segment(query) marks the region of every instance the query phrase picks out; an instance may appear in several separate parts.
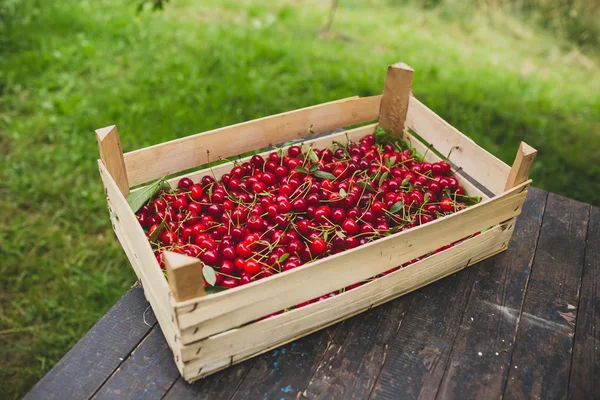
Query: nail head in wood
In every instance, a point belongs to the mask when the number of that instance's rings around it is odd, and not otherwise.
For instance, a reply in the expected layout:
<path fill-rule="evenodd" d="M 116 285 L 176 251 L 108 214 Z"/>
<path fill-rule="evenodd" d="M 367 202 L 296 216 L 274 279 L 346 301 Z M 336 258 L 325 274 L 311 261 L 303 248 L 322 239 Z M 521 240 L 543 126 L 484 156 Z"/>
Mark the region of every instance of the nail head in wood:
<path fill-rule="evenodd" d="M 505 185 L 505 190 L 509 190 L 528 180 L 531 169 L 537 153 L 537 150 L 524 142 L 521 142 L 516 156 Z"/>
<path fill-rule="evenodd" d="M 402 138 L 410 98 L 414 71 L 411 67 L 403 63 L 397 63 L 388 67 L 384 89 L 380 107 L 379 124 L 385 131 L 391 132 Z"/>
<path fill-rule="evenodd" d="M 101 160 L 117 185 L 122 194 L 126 197 L 129 193 L 129 185 L 122 148 L 120 142 L 116 126 L 115 125 L 95 130 Z"/>
<path fill-rule="evenodd" d="M 205 296 L 204 281 L 202 270 L 202 264 L 198 259 L 174 252 L 166 251 L 163 254 L 169 285 L 177 301 L 182 301 L 194 298 Z"/>

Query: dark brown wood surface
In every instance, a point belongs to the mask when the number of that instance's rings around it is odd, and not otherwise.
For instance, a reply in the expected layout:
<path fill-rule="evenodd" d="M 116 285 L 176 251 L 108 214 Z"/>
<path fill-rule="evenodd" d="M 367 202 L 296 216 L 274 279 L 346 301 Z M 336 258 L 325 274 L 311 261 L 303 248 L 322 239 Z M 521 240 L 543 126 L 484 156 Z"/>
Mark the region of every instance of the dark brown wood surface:
<path fill-rule="evenodd" d="M 147 304 L 139 287 L 133 287 L 27 395 L 28 399 L 109 399 L 128 398 L 161 399 L 365 399 L 432 398 L 477 399 L 497 398 L 600 399 L 600 209 L 536 189 L 531 189 L 507 251 L 412 293 L 215 374 L 190 385 L 179 377 L 167 345 L 151 311 L 147 312 Z"/>

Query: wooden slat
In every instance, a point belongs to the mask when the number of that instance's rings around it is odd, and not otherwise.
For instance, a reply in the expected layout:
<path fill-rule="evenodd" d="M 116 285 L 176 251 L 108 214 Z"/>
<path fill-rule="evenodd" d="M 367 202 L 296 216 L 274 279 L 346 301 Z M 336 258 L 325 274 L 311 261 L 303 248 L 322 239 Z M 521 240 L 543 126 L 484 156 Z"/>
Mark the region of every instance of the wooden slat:
<path fill-rule="evenodd" d="M 517 317 L 520 313 L 536 248 L 546 202 L 547 193 L 538 189 L 530 188 L 523 210 L 517 221 L 515 230 L 507 251 L 478 265 L 474 285 L 462 321 L 460 329 L 454 343 L 439 390 L 438 397 L 460 399 L 483 398 L 501 398 L 514 346 L 514 338 L 517 326 Z"/>
<path fill-rule="evenodd" d="M 570 375 L 568 399 L 580 400 L 600 398 L 600 260 L 600 208 L 592 207 L 590 217 L 585 252 L 585 260 L 575 333 L 572 365 Z"/>
<path fill-rule="evenodd" d="M 169 251 L 163 252 L 167 273 L 169 285 L 177 301 L 182 301 L 194 298 L 205 296 L 204 283 L 204 279 L 202 269 L 203 265 L 197 258 L 191 257 L 185 255 Z"/>
<path fill-rule="evenodd" d="M 424 144 L 407 131 L 405 131 L 403 137 L 406 140 L 424 157 L 424 161 L 432 163 L 442 161 L 442 159 Z M 452 170 L 459 183 L 465 190 L 468 196 L 480 196 L 483 200 L 491 198 L 467 179 L 455 170 Z"/>
<path fill-rule="evenodd" d="M 447 155 L 454 147 L 459 146 L 451 154 L 450 160 L 461 168 L 468 174 L 492 192 L 497 195 L 503 192 L 510 171 L 510 167 L 486 151 L 469 138 L 453 127 L 415 98 L 411 97 L 406 121 L 406 125 L 434 147 L 442 154 Z"/>
<path fill-rule="evenodd" d="M 380 126 L 387 132 L 391 132 L 395 134 L 399 137 L 403 135 L 409 100 L 411 93 L 412 82 L 414 71 L 411 67 L 403 63 L 397 63 L 388 67 L 383 94 L 381 100 L 379 119 Z"/>
<path fill-rule="evenodd" d="M 199 339 L 299 303 L 381 273 L 394 267 L 482 229 L 492 226 L 519 214 L 526 195 L 526 188 L 528 184 L 524 185 L 495 198 L 466 209 L 455 214 L 412 229 L 330 257 L 267 279 L 203 298 L 199 300 L 178 303 L 177 310 L 179 325 L 182 329 L 182 343 L 190 343 Z M 320 276 L 319 283 L 313 280 L 313 268 L 318 269 Z M 300 286 L 304 287 L 302 291 L 292 289 Z M 382 260 L 373 265 L 373 259 Z M 202 322 L 201 326 L 193 327 Z"/>
<path fill-rule="evenodd" d="M 505 185 L 505 190 L 508 190 L 521 183 L 529 179 L 529 175 L 535 159 L 537 152 L 535 149 L 524 142 L 521 142 L 516 156 Z"/>
<path fill-rule="evenodd" d="M 337 330 L 339 326 L 334 326 L 301 338 L 293 342 L 265 353 L 256 359 L 251 370 L 238 388 L 232 399 L 295 399 L 300 398 L 302 390 L 306 387 L 314 371 L 317 367 Z"/>
<path fill-rule="evenodd" d="M 123 152 L 121 146 L 116 126 L 115 125 L 95 130 L 100 157 L 109 173 L 115 181 L 119 189 L 124 196 L 129 195 L 129 182 L 127 172 L 125 165 Z"/>
<path fill-rule="evenodd" d="M 345 321 L 338 330 L 308 386 L 303 393 L 306 398 L 326 398 L 333 399 L 350 398 L 361 399 L 368 398 L 386 358 L 391 343 L 401 325 L 403 318 L 413 299 L 414 292 L 395 300 L 384 304 L 371 311 L 365 312 Z"/>
<path fill-rule="evenodd" d="M 337 128 L 377 120 L 381 95 L 362 98 L 354 97 L 296 110 L 234 125 L 194 135 L 152 146 L 125 154 L 125 163 L 130 185 L 135 186 L 163 176 L 199 166 L 207 162 L 219 160 L 219 157 L 227 158 L 265 147 L 271 144 L 276 144 L 307 136 L 310 130 L 316 134 Z"/>
<path fill-rule="evenodd" d="M 264 320 L 185 346 L 183 350 L 183 358 L 188 359 L 197 358 L 186 364 L 186 369 L 205 368 L 221 359 L 226 360 L 256 353 L 268 346 L 286 342 L 297 336 L 301 336 L 339 321 L 414 290 L 466 267 L 470 263 L 474 263 L 504 249 L 510 233 L 501 227 L 497 227 L 449 249 L 390 274 L 372 281 L 355 289 L 325 300 Z"/>
<path fill-rule="evenodd" d="M 133 353 L 107 381 L 92 398 L 96 400 L 131 399 L 156 399 L 165 394 L 179 376 L 178 370 L 173 360 L 171 351 L 162 334 L 161 330 L 157 327 L 143 340 Z"/>
<path fill-rule="evenodd" d="M 516 341 L 504 394 L 504 398 L 539 398 L 550 399 L 566 397 L 572 354 L 573 338 L 584 258 L 585 240 L 589 215 L 589 206 L 551 193 L 548 198 L 539 240 L 521 316 L 514 316 L 519 320 Z"/>
<path fill-rule="evenodd" d="M 115 216 L 112 221 L 114 230 L 127 256 L 144 288 L 146 296 L 152 307 L 163 332 L 175 354 L 177 365 L 182 368 L 182 360 L 178 357 L 179 351 L 178 343 L 180 336 L 173 308 L 174 301 L 171 297 L 170 289 L 141 227 L 123 195 L 118 189 L 115 182 L 107 172 L 103 163 L 99 161 L 100 173 L 107 193 L 109 206 Z"/>
<path fill-rule="evenodd" d="M 119 366 L 156 323 L 153 312 L 146 313 L 146 321 L 149 325 L 144 322 L 143 315 L 148 305 L 144 297 L 141 287 L 135 286 L 126 293 L 55 366 L 45 377 L 40 380 L 25 397 L 25 399 L 72 399 L 89 398 L 100 388 L 103 383 Z"/>
<path fill-rule="evenodd" d="M 475 275 L 475 270 L 468 269 L 422 289 L 415 298 L 393 342 L 371 396 L 374 399 L 393 399 L 401 392 L 404 398 L 414 399 L 418 398 L 433 399 L 443 374 L 445 364 L 450 352 L 453 340 L 459 326 Z"/>
<path fill-rule="evenodd" d="M 346 137 L 352 141 L 356 141 L 365 136 L 374 133 L 377 124 L 373 123 L 365 126 L 337 133 L 314 139 L 303 141 L 306 146 L 311 146 L 317 149 L 323 149 L 332 145 L 334 140 L 345 144 L 347 141 Z M 197 183 L 204 175 L 209 175 L 219 179 L 226 173 L 230 172 L 232 168 L 232 163 L 226 163 L 210 168 L 197 171 L 187 174 L 177 176 L 167 180 L 174 188 L 181 177 L 185 176 Z M 250 161 L 251 156 L 240 159 L 240 162 Z M 259 154 L 263 156 L 268 156 L 272 151 L 267 151 Z M 286 146 L 281 149 L 286 150 L 291 146 Z"/>
<path fill-rule="evenodd" d="M 164 400 L 194 399 L 227 400 L 231 398 L 254 364 L 255 359 L 253 359 L 231 367 L 221 372 L 196 381 L 191 384 L 187 382 L 181 377 L 176 381 L 163 398 Z"/>

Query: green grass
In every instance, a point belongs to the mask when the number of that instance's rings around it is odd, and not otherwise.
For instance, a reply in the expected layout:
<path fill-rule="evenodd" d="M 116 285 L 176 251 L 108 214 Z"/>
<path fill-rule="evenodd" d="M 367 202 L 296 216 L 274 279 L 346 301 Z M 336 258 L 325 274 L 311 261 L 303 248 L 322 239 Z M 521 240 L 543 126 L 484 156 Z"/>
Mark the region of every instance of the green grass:
<path fill-rule="evenodd" d="M 225 125 L 353 95 L 365 96 L 381 93 L 386 65 L 401 60 L 416 68 L 414 92 L 428 106 L 495 155 L 511 164 L 520 139 L 540 150 L 533 174 L 536 186 L 599 205 L 600 147 L 600 72 L 595 51 L 583 51 L 548 32 L 500 12 L 472 12 L 462 18 L 460 8 L 442 7 L 423 9 L 390 1 L 341 1 L 331 33 L 321 37 L 318 32 L 329 10 L 318 1 L 251 2 L 171 0 L 164 12 L 135 14 L 135 4 L 125 0 L 50 1 L 5 0 L 0 7 L 0 302 L 0 393 L 12 399 L 25 393 L 131 285 L 135 277 L 111 231 L 96 164 L 97 152 L 93 129 L 117 123 L 125 151 Z"/>

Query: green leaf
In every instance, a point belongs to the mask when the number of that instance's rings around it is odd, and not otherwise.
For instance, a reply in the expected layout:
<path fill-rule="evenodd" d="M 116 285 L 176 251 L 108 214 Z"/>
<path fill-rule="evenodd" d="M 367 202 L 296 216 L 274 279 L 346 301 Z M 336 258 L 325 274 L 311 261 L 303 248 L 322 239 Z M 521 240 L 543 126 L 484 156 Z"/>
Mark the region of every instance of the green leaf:
<path fill-rule="evenodd" d="M 334 144 L 343 149 L 347 148 L 345 147 L 347 146 L 338 141 L 333 141 L 333 145 Z"/>
<path fill-rule="evenodd" d="M 318 170 L 318 169 L 320 165 L 317 163 L 313 163 L 315 164 L 311 164 L 311 166 L 309 168 L 309 172 L 312 173 Z"/>
<path fill-rule="evenodd" d="M 343 239 L 347 237 L 346 236 L 343 232 L 339 231 L 336 231 L 336 235 L 339 237 Z"/>
<path fill-rule="evenodd" d="M 278 261 L 280 262 L 278 263 L 282 263 L 286 261 L 290 256 L 290 254 L 289 253 L 286 253 L 282 254 Z"/>
<path fill-rule="evenodd" d="M 297 166 L 296 168 L 295 166 L 295 171 L 305 174 L 308 174 L 309 173 L 305 168 L 301 166 Z"/>
<path fill-rule="evenodd" d="M 156 230 L 153 231 L 149 238 L 149 241 L 153 242 L 156 241 L 157 238 L 159 233 L 165 228 L 166 224 L 165 220 L 162 220 L 158 226 Z"/>
<path fill-rule="evenodd" d="M 390 209 L 389 212 L 393 214 L 397 213 L 399 211 L 404 207 L 404 203 L 402 201 L 398 201 L 400 202 L 396 202 Z"/>
<path fill-rule="evenodd" d="M 228 288 L 221 286 L 205 286 L 205 293 L 208 295 L 218 293 L 227 290 Z"/>
<path fill-rule="evenodd" d="M 388 175 L 388 171 L 384 172 L 379 180 L 379 185 L 377 186 L 381 186 L 383 182 L 384 182 Z"/>
<path fill-rule="evenodd" d="M 281 148 L 279 148 L 277 152 L 277 153 L 280 158 L 283 157 L 283 149 Z"/>
<path fill-rule="evenodd" d="M 327 242 L 329 235 L 329 231 L 325 231 L 324 234 L 324 240 Z"/>
<path fill-rule="evenodd" d="M 216 282 L 216 275 L 214 270 L 211 266 L 205 265 L 204 265 L 202 270 L 204 278 L 207 282 L 209 285 L 214 286 Z"/>
<path fill-rule="evenodd" d="M 425 193 L 424 198 L 424 203 L 427 203 L 430 198 L 430 193 Z"/>
<path fill-rule="evenodd" d="M 309 148 L 308 152 L 307 153 L 307 157 L 311 160 L 316 163 L 318 163 L 319 159 L 315 152 L 314 152 L 312 148 Z"/>
<path fill-rule="evenodd" d="M 339 191 L 340 197 L 341 199 L 342 197 L 342 199 L 346 197 L 347 196 L 347 192 L 342 188 L 341 187 Z"/>
<path fill-rule="evenodd" d="M 359 186 L 363 189 L 368 191 L 375 192 L 377 191 L 368 183 L 363 181 L 358 181 L 357 184 Z"/>
<path fill-rule="evenodd" d="M 385 159 L 385 163 L 388 168 L 391 168 L 395 163 L 397 158 L 398 157 L 394 156 L 393 157 Z"/>
<path fill-rule="evenodd" d="M 324 171 L 320 171 L 318 170 L 313 172 L 313 175 L 319 178 L 332 180 L 336 179 L 334 175 L 330 173 Z"/>
<path fill-rule="evenodd" d="M 154 197 L 159 190 L 167 188 L 170 188 L 170 185 L 163 179 L 161 179 L 145 187 L 131 193 L 127 197 L 127 201 L 133 211 L 133 212 L 137 212 L 146 202 Z"/>
<path fill-rule="evenodd" d="M 410 179 L 409 178 L 405 178 L 401 183 L 401 186 L 406 186 L 410 181 Z"/>

